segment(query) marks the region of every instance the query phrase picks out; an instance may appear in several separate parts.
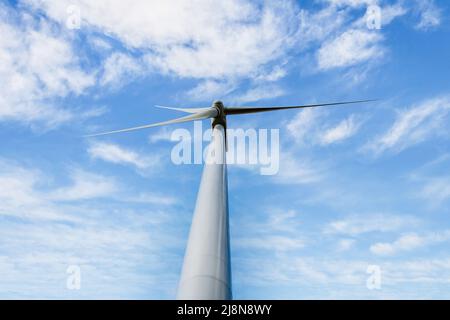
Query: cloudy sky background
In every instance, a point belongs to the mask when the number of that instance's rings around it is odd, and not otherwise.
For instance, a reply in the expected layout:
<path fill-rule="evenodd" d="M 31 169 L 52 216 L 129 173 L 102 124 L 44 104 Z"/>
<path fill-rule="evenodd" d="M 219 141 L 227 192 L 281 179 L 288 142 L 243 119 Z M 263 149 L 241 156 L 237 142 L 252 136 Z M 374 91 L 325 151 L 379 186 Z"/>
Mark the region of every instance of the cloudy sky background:
<path fill-rule="evenodd" d="M 202 166 L 194 165 L 175 166 L 170 159 L 172 130 L 178 127 L 193 129 L 191 124 L 92 139 L 81 138 L 84 134 L 156 122 L 179 114 L 153 108 L 155 104 L 185 107 L 208 106 L 216 98 L 233 105 L 286 105 L 372 98 L 383 99 L 372 104 L 236 117 L 228 119 L 230 128 L 280 128 L 280 172 L 274 176 L 263 176 L 254 168 L 229 166 L 230 218 L 234 297 L 240 299 L 284 298 L 289 299 L 324 298 L 450 298 L 450 152 L 449 143 L 450 99 L 450 31 L 448 1 L 418 0 L 411 1 L 341 0 L 298 1 L 143 1 L 9 0 L 0 2 L 0 298 L 111 298 L 172 299 L 175 294 Z M 81 290 L 67 290 L 67 269 L 71 264 L 81 267 Z M 381 29 L 370 29 L 367 24 L 367 6 L 377 4 L 382 10 Z M 378 265 L 382 272 L 380 290 L 367 289 L 368 266 Z M 78 9 L 81 15 L 80 29 L 69 28 Z"/>

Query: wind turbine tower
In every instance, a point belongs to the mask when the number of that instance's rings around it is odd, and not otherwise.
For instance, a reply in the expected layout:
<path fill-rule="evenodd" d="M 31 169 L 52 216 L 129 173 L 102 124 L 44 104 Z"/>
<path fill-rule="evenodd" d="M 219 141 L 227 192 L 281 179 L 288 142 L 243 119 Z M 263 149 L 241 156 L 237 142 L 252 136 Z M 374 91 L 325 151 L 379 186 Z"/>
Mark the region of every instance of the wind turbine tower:
<path fill-rule="evenodd" d="M 228 201 L 226 154 L 226 138 L 227 116 L 291 109 L 312 108 L 324 106 L 331 106 L 369 102 L 374 100 L 365 100 L 361 101 L 339 102 L 332 103 L 291 106 L 253 107 L 225 107 L 221 101 L 215 101 L 210 108 L 179 108 L 161 107 L 168 109 L 184 112 L 187 116 L 163 122 L 91 135 L 89 137 L 105 135 L 132 131 L 154 127 L 205 119 L 211 119 L 212 130 L 212 139 L 210 143 L 198 193 L 183 264 L 177 295 L 177 299 L 186 300 L 227 300 L 232 299 L 232 290 L 230 256 Z"/>

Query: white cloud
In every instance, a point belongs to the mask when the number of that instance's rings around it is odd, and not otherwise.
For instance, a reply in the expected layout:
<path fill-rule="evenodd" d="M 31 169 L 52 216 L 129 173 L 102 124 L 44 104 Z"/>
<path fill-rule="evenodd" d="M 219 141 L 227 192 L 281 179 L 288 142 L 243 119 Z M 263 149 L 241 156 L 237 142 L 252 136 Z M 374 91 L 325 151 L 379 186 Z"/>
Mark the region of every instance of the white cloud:
<path fill-rule="evenodd" d="M 377 243 L 371 246 L 370 249 L 371 252 L 377 255 L 392 255 L 402 251 L 410 251 L 419 248 L 438 243 L 443 242 L 450 240 L 450 231 L 446 231 L 442 232 L 436 233 L 431 233 L 426 235 L 420 236 L 414 233 L 407 234 L 403 235 L 392 243 Z"/>
<path fill-rule="evenodd" d="M 361 124 L 360 122 L 356 121 L 354 116 L 350 116 L 349 118 L 343 120 L 336 126 L 332 128 L 326 130 L 319 138 L 322 145 L 327 145 L 342 141 L 351 137 L 357 133 Z"/>
<path fill-rule="evenodd" d="M 71 181 L 71 185 L 47 190 L 51 181 L 44 175 L 40 171 L 23 167 L 13 163 L 0 159 L 0 185 L 3 186 L 0 190 L 0 215 L 15 216 L 28 219 L 61 220 L 73 221 L 76 218 L 68 216 L 61 212 L 55 204 L 59 201 L 71 201 L 111 196 L 115 194 L 119 188 L 114 179 L 97 174 L 90 173 L 79 169 L 73 170 L 70 175 Z"/>
<path fill-rule="evenodd" d="M 366 30 L 351 29 L 351 30 L 346 31 L 334 39 L 323 44 L 317 54 L 318 68 L 321 70 L 326 70 L 339 67 L 346 67 L 370 60 L 379 58 L 384 55 L 384 50 L 380 43 L 383 38 L 378 32 Z"/>
<path fill-rule="evenodd" d="M 439 9 L 434 0 L 416 0 L 417 6 L 417 10 L 420 16 L 420 20 L 416 27 L 418 29 L 422 30 L 426 30 L 437 27 L 441 24 L 442 17 L 442 13 L 441 9 Z"/>
<path fill-rule="evenodd" d="M 299 111 L 295 117 L 288 122 L 286 126 L 289 133 L 296 143 L 302 145 L 308 144 L 325 146 L 340 142 L 350 138 L 357 133 L 363 121 L 354 115 L 351 115 L 336 125 L 330 124 L 327 120 L 324 112 L 312 108 Z"/>
<path fill-rule="evenodd" d="M 176 287 L 177 271 L 171 269 L 170 264 L 174 262 L 174 258 L 165 253 L 169 249 L 178 248 L 178 243 L 160 231 L 169 227 L 166 221 L 155 223 L 139 219 L 139 224 L 132 220 L 140 217 L 124 215 L 121 225 L 117 225 L 117 214 L 113 210 L 103 209 L 82 208 L 96 218 L 94 219 L 87 214 L 84 218 L 70 224 L 58 223 L 46 223 L 40 225 L 3 221 L 0 230 L 4 238 L 0 256 L 0 271 L 2 275 L 0 282 L 0 297 L 7 299 L 33 298 L 48 299 L 67 299 L 122 298 L 126 296 L 145 296 L 150 298 L 171 297 L 170 287 Z M 81 268 L 81 290 L 76 292 L 66 289 L 67 269 L 71 264 Z M 143 264 L 147 266 L 146 273 L 141 272 L 139 266 Z M 162 281 L 167 286 L 161 286 Z M 147 288 L 154 288 L 150 292 Z"/>
<path fill-rule="evenodd" d="M 162 205 L 167 206 L 176 204 L 179 200 L 169 195 L 143 191 L 139 193 L 131 192 L 127 194 L 115 178 L 91 172 L 78 168 L 72 169 L 69 173 L 69 183 L 54 186 L 54 180 L 38 170 L 27 168 L 0 158 L 0 185 L 9 187 L 0 188 L 0 215 L 15 216 L 30 219 L 63 220 L 72 221 L 76 218 L 65 215 L 60 209 L 65 202 L 77 202 L 81 207 L 84 200 L 107 198 L 126 203 Z"/>
<path fill-rule="evenodd" d="M 280 158 L 279 172 L 275 175 L 273 177 L 274 182 L 281 184 L 287 184 L 298 185 L 316 183 L 323 179 L 323 175 L 319 169 L 317 169 L 318 165 L 316 162 L 314 167 L 307 161 L 289 152 L 282 152 Z"/>
<path fill-rule="evenodd" d="M 366 284 L 368 276 L 367 267 L 373 263 L 373 259 L 353 259 L 343 258 L 303 256 L 299 257 L 288 254 L 273 256 L 272 260 L 266 256 L 253 258 L 240 268 L 244 269 L 236 275 L 237 281 L 253 288 L 265 292 L 258 297 L 264 298 L 271 297 L 276 298 L 280 296 L 280 292 L 289 290 L 289 297 L 299 299 L 305 298 L 348 299 L 442 299 L 450 278 L 450 261 L 449 257 L 384 261 L 380 264 L 381 272 L 381 282 L 382 290 L 368 290 Z M 296 291 L 299 286 L 305 288 L 306 293 Z M 411 285 L 425 290 L 411 290 Z M 325 285 L 328 289 L 325 294 L 322 290 Z M 253 273 L 253 277 L 248 277 L 249 272 Z M 294 289 L 293 293 L 288 289 Z"/>
<path fill-rule="evenodd" d="M 37 213 L 34 215 L 43 218 L 54 218 L 55 214 L 49 210 L 46 212 L 36 209 L 40 207 L 45 207 L 45 202 L 42 195 L 34 190 L 35 187 L 40 181 L 42 184 L 43 180 L 39 172 L 32 170 L 28 170 L 17 166 L 0 159 L 0 215 L 25 217 L 30 215 L 28 210 L 33 207 Z"/>
<path fill-rule="evenodd" d="M 73 170 L 70 175 L 71 181 L 65 186 L 55 186 L 53 177 L 42 172 L 0 159 L 0 233 L 2 237 L 0 248 L 0 298 L 10 299 L 21 298 L 61 299 L 98 298 L 122 298 L 126 296 L 144 296 L 150 298 L 169 298 L 174 296 L 178 274 L 177 266 L 181 263 L 182 256 L 171 253 L 174 249 L 182 251 L 184 240 L 172 236 L 180 233 L 179 224 L 184 222 L 183 217 L 177 216 L 178 211 L 170 212 L 174 202 L 167 196 L 144 192 L 137 197 L 122 192 L 113 179 L 79 169 Z M 65 290 L 68 265 L 76 265 L 81 268 L 82 288 L 78 291 Z M 93 204 L 84 200 L 102 197 L 109 201 Z M 153 203 L 152 208 L 139 209 L 141 203 Z M 147 266 L 145 273 L 140 269 L 143 264 Z M 165 210 L 158 209 L 161 204 Z"/>
<path fill-rule="evenodd" d="M 168 127 L 163 127 L 154 133 L 150 134 L 148 138 L 150 143 L 167 142 L 172 141 L 171 138 L 171 134 L 172 136 L 173 129 L 169 129 Z"/>
<path fill-rule="evenodd" d="M 144 66 L 139 64 L 136 60 L 132 58 L 125 54 L 116 52 L 110 55 L 104 62 L 103 69 L 103 73 L 99 79 L 99 83 L 104 86 L 108 86 L 117 87 L 123 83 L 129 81 L 139 75 L 144 73 Z"/>
<path fill-rule="evenodd" d="M 425 101 L 417 105 L 399 112 L 396 121 L 388 131 L 370 142 L 364 148 L 364 150 L 372 151 L 376 155 L 380 154 L 388 150 L 399 152 L 411 146 L 424 141 L 433 136 L 439 135 L 445 130 L 448 119 L 448 115 L 450 111 L 450 98 L 445 96 L 439 97 Z"/>
<path fill-rule="evenodd" d="M 432 202 L 435 204 L 439 204 L 450 199 L 450 176 L 444 175 L 445 176 L 425 178 L 425 183 L 420 193 L 420 197 Z"/>
<path fill-rule="evenodd" d="M 39 203 L 39 198 L 34 196 L 32 191 L 33 187 L 39 180 L 39 175 L 36 171 L 27 170 L 7 164 L 2 161 L 0 165 L 0 184 L 2 187 L 0 190 L 0 197 L 1 201 L 5 206 L 8 202 L 26 205 L 31 205 Z"/>
<path fill-rule="evenodd" d="M 26 123 L 35 122 L 40 122 L 50 127 L 54 126 L 73 118 L 74 114 L 68 110 L 58 107 L 52 99 L 65 97 L 70 94 L 79 95 L 95 83 L 95 77 L 83 71 L 77 56 L 72 47 L 63 35 L 53 31 L 51 25 L 42 20 L 36 21 L 30 16 L 26 14 L 20 14 L 0 5 L 0 32 L 2 36 L 0 40 L 0 55 L 2 62 L 0 66 L 0 82 L 2 89 L 2 94 L 0 98 L 0 120 L 14 120 Z"/>
<path fill-rule="evenodd" d="M 178 203 L 178 199 L 174 198 L 174 197 L 156 193 L 151 193 L 145 192 L 147 193 L 141 193 L 136 196 L 131 197 L 126 200 L 134 202 L 157 205 L 173 205 L 177 203 Z"/>
<path fill-rule="evenodd" d="M 170 288 L 176 286 L 177 272 L 170 267 L 170 263 L 179 263 L 164 251 L 178 247 L 178 243 L 158 231 L 167 227 L 165 221 L 156 225 L 146 222 L 139 225 L 134 222 L 131 217 L 123 220 L 121 226 L 113 226 L 110 222 L 116 217 L 112 212 L 101 211 L 101 222 L 85 217 L 84 222 L 78 222 L 74 224 L 48 223 L 40 225 L 14 223 L 2 221 L 1 232 L 4 238 L 0 256 L 0 271 L 2 275 L 0 282 L 0 296 L 4 299 L 83 299 L 108 298 L 119 299 L 125 296 L 145 296 L 149 298 L 171 297 Z M 81 270 L 81 290 L 75 291 L 65 289 L 68 275 L 66 271 L 69 265 L 79 266 Z M 146 264 L 146 273 L 141 272 L 139 265 Z"/>
<path fill-rule="evenodd" d="M 307 137 L 312 135 L 316 128 L 318 119 L 320 112 L 319 110 L 311 108 L 305 109 L 300 111 L 296 114 L 294 118 L 289 121 L 286 126 L 289 133 L 294 138 L 297 143 L 302 144 L 306 142 Z"/>
<path fill-rule="evenodd" d="M 149 64 L 164 72 L 175 74 L 182 77 L 207 78 L 217 79 L 227 77 L 246 76 L 259 73 L 259 69 L 265 64 L 283 55 L 291 45 L 291 29 L 295 27 L 295 7 L 289 2 L 266 3 L 261 6 L 242 0 L 234 0 L 221 3 L 213 3 L 207 0 L 195 1 L 176 0 L 171 2 L 136 0 L 132 4 L 119 1 L 100 0 L 93 3 L 87 0 L 80 0 L 75 3 L 81 8 L 83 28 L 91 27 L 116 38 L 130 48 L 142 50 L 147 52 L 146 58 Z M 29 0 L 27 2 L 46 11 L 49 16 L 63 24 L 67 18 L 66 8 L 74 2 L 70 0 L 47 1 Z"/>
<path fill-rule="evenodd" d="M 250 79 L 250 91 L 234 97 L 242 102 L 277 97 L 285 93 L 280 87 L 266 85 L 284 77 L 289 69 L 286 65 L 293 48 L 302 50 L 318 43 L 324 43 L 317 55 L 321 69 L 354 65 L 382 55 L 381 34 L 360 28 L 353 14 L 362 5 L 366 5 L 368 1 L 330 1 L 320 10 L 302 10 L 292 1 L 254 3 L 244 0 L 234 0 L 219 4 L 214 4 L 207 0 L 196 1 L 178 0 L 171 2 L 137 0 L 130 4 L 119 1 L 100 0 L 93 3 L 87 0 L 23 0 L 24 13 L 13 22 L 1 22 L 2 34 L 6 35 L 0 45 L 5 67 L 0 71 L 9 87 L 8 98 L 0 97 L 0 119 L 13 119 L 26 122 L 41 121 L 53 126 L 71 119 L 78 113 L 57 106 L 54 100 L 73 94 L 79 96 L 95 85 L 119 87 L 131 79 L 155 72 L 203 80 L 198 86 L 187 92 L 186 96 L 193 100 L 204 100 L 229 94 L 245 79 Z M 66 28 L 67 8 L 74 4 L 80 8 L 82 21 L 79 33 L 94 31 L 102 36 L 92 36 L 88 43 L 99 57 L 87 63 L 77 56 L 90 59 L 84 48 L 77 46 L 76 37 Z M 403 8 L 397 4 L 384 7 L 387 24 L 395 17 L 405 14 Z M 106 41 L 104 36 L 112 38 L 122 49 L 116 53 L 111 41 Z M 15 16 L 9 10 L 2 7 L 2 16 Z M 37 19 L 38 14 L 43 13 L 52 20 Z M 351 6 L 346 10 L 341 10 L 342 5 Z"/>
<path fill-rule="evenodd" d="M 329 279 L 329 275 L 323 270 L 319 270 L 311 261 L 307 261 L 299 259 L 297 259 L 292 262 L 294 262 L 293 266 L 294 270 L 298 273 L 299 277 L 301 276 L 301 277 L 309 279 L 313 282 L 325 284 Z"/>
<path fill-rule="evenodd" d="M 338 241 L 337 246 L 337 250 L 340 252 L 347 251 L 353 247 L 356 241 L 353 239 L 342 239 Z"/>
<path fill-rule="evenodd" d="M 237 236 L 235 242 L 240 249 L 263 250 L 273 253 L 281 253 L 298 250 L 302 249 L 305 245 L 305 241 L 298 232 L 299 220 L 299 214 L 294 210 L 269 209 L 262 219 L 259 217 L 251 216 L 248 221 L 240 222 L 247 225 L 239 230 L 247 230 Z"/>
<path fill-rule="evenodd" d="M 92 36 L 87 40 L 91 46 L 101 52 L 107 52 L 112 51 L 113 48 L 111 44 L 106 40 L 100 37 L 94 36 Z"/>
<path fill-rule="evenodd" d="M 445 153 L 436 157 L 412 171 L 409 175 L 410 181 L 416 184 L 413 193 L 416 198 L 427 201 L 433 210 L 444 204 L 448 200 L 450 200 L 450 177 L 448 174 L 448 170 L 450 163 L 450 153 Z"/>
<path fill-rule="evenodd" d="M 285 232 L 289 232 L 296 233 L 296 227 L 300 219 L 298 211 L 292 210 L 286 210 L 286 211 L 279 209 L 269 210 L 268 215 L 267 224 L 271 229 L 280 231 Z"/>
<path fill-rule="evenodd" d="M 275 251 L 279 252 L 290 251 L 300 249 L 304 247 L 304 242 L 300 239 L 292 238 L 287 236 L 283 236 L 279 235 L 277 236 L 266 236 L 250 238 L 241 238 L 237 240 L 237 245 L 242 248 Z"/>
<path fill-rule="evenodd" d="M 387 5 L 384 1 L 369 0 L 326 0 L 327 6 L 320 10 L 310 12 L 302 10 L 300 16 L 300 22 L 299 35 L 303 38 L 299 46 L 304 49 L 316 44 L 321 47 L 314 53 L 317 65 L 315 71 L 326 71 L 336 68 L 351 68 L 359 65 L 368 68 L 379 62 L 385 55 L 387 51 L 383 36 L 384 28 L 397 18 L 406 14 L 408 10 L 402 1 Z M 368 9 L 373 5 L 379 6 L 381 12 L 380 29 L 374 29 L 367 27 L 371 12 L 367 10 L 360 16 L 361 9 Z M 354 75 L 359 72 L 355 70 Z"/>
<path fill-rule="evenodd" d="M 107 197 L 115 194 L 118 190 L 118 186 L 114 179 L 112 178 L 84 171 L 85 170 L 77 169 L 71 172 L 72 185 L 54 190 L 49 196 L 50 199 L 57 201 L 73 201 Z"/>
<path fill-rule="evenodd" d="M 340 234 L 354 236 L 371 232 L 390 232 L 400 230 L 409 227 L 417 226 L 419 222 L 416 218 L 409 216 L 390 215 L 382 214 L 362 214 L 358 215 L 352 215 L 340 220 L 333 221 L 327 224 L 324 228 L 324 234 Z"/>
<path fill-rule="evenodd" d="M 187 97 L 192 100 L 199 101 L 214 100 L 219 99 L 234 90 L 235 84 L 233 81 L 206 80 L 200 82 L 197 86 L 193 88 L 186 93 Z"/>
<path fill-rule="evenodd" d="M 273 82 L 283 78 L 287 75 L 287 70 L 281 66 L 277 65 L 271 70 L 264 74 L 265 73 L 258 75 L 255 79 L 255 80 L 260 81 L 264 81 Z"/>
<path fill-rule="evenodd" d="M 157 158 L 152 158 L 138 154 L 137 152 L 127 149 L 116 144 L 101 142 L 98 142 L 91 144 L 88 150 L 89 155 L 94 159 L 101 159 L 101 160 L 117 164 L 131 165 L 139 169 L 146 169 L 157 164 L 158 160 Z"/>
<path fill-rule="evenodd" d="M 405 7 L 403 3 L 396 3 L 396 4 L 384 6 L 382 9 L 382 25 L 386 25 L 390 23 L 395 19 L 404 15 L 408 13 L 409 9 L 409 8 Z"/>
<path fill-rule="evenodd" d="M 299 44 L 301 49 L 308 49 L 312 44 L 321 43 L 335 32 L 343 28 L 348 19 L 347 15 L 342 11 L 336 10 L 336 6 L 327 6 L 319 11 L 310 11 L 303 9 L 300 12 L 299 17 L 300 19 L 299 24 L 298 36 L 301 40 Z"/>
<path fill-rule="evenodd" d="M 342 6 L 359 7 L 372 5 L 378 3 L 378 0 L 325 0 L 328 2 L 334 5 L 338 6 Z"/>
<path fill-rule="evenodd" d="M 423 245 L 425 240 L 414 234 L 408 234 L 410 235 L 405 235 L 401 237 L 393 243 L 377 243 L 371 246 L 370 249 L 371 252 L 378 255 L 390 255 L 398 251 L 404 250 L 405 251 L 414 249 Z"/>
<path fill-rule="evenodd" d="M 368 9 L 372 6 L 376 6 L 380 9 L 381 17 L 381 26 L 385 26 L 389 24 L 396 18 L 405 15 L 409 10 L 409 9 L 402 0 L 389 4 L 385 1 L 373 0 L 326 0 L 329 2 L 339 7 L 360 9 L 362 7 Z M 367 10 L 366 13 L 356 24 L 360 26 L 367 26 L 367 20 L 370 16 L 371 12 Z"/>
<path fill-rule="evenodd" d="M 238 96 L 232 97 L 229 99 L 235 103 L 242 103 L 253 102 L 266 99 L 273 99 L 284 95 L 285 91 L 281 87 L 272 85 L 267 85 L 263 86 L 252 88 Z"/>

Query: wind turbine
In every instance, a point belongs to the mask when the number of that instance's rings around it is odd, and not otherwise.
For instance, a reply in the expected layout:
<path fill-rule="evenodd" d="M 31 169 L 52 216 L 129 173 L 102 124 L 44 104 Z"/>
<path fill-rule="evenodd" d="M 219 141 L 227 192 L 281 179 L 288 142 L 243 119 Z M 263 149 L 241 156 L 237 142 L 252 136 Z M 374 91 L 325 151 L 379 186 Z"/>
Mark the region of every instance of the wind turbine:
<path fill-rule="evenodd" d="M 355 101 L 293 106 L 251 107 L 225 107 L 221 101 L 214 101 L 211 107 L 203 108 L 183 108 L 159 107 L 183 112 L 190 115 L 168 121 L 91 135 L 89 137 L 105 135 L 132 131 L 154 127 L 205 119 L 211 119 L 212 129 L 212 137 L 208 153 L 212 159 L 206 160 L 198 193 L 183 264 L 177 295 L 177 299 L 186 300 L 228 300 L 232 298 L 229 233 L 228 199 L 226 155 L 226 140 L 227 116 L 291 109 L 312 108 L 324 106 L 335 106 L 369 102 L 374 100 Z"/>

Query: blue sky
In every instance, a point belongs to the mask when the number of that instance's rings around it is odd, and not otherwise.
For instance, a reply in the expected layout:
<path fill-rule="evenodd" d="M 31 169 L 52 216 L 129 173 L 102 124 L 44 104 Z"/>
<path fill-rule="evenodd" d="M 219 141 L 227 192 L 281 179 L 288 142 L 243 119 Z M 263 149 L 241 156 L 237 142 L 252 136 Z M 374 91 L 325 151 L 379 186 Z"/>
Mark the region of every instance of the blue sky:
<path fill-rule="evenodd" d="M 0 3 L 0 189 L 0 298 L 113 298 L 168 299 L 174 298 L 201 172 L 202 165 L 174 165 L 170 158 L 172 129 L 183 127 L 193 130 L 192 124 L 91 139 L 81 137 L 86 134 L 166 120 L 179 114 L 154 108 L 155 104 L 184 107 L 208 106 L 215 98 L 234 105 L 286 105 L 372 98 L 382 99 L 372 104 L 235 117 L 228 119 L 229 127 L 280 129 L 280 172 L 275 176 L 261 176 L 255 168 L 229 166 L 230 219 L 234 298 L 335 299 L 450 298 L 450 156 L 448 123 L 450 119 L 450 32 L 448 1 L 416 0 L 412 1 L 340 0 L 267 2 L 238 0 L 215 3 L 208 1 L 132 1 L 65 1 L 25 0 Z M 66 269 L 73 264 L 81 268 L 81 290 L 68 290 Z M 367 289 L 368 266 L 380 266 L 382 287 L 376 290 Z M 381 9 L 380 29 L 367 26 L 369 4 Z M 70 28 L 78 16 L 81 28 Z"/>

